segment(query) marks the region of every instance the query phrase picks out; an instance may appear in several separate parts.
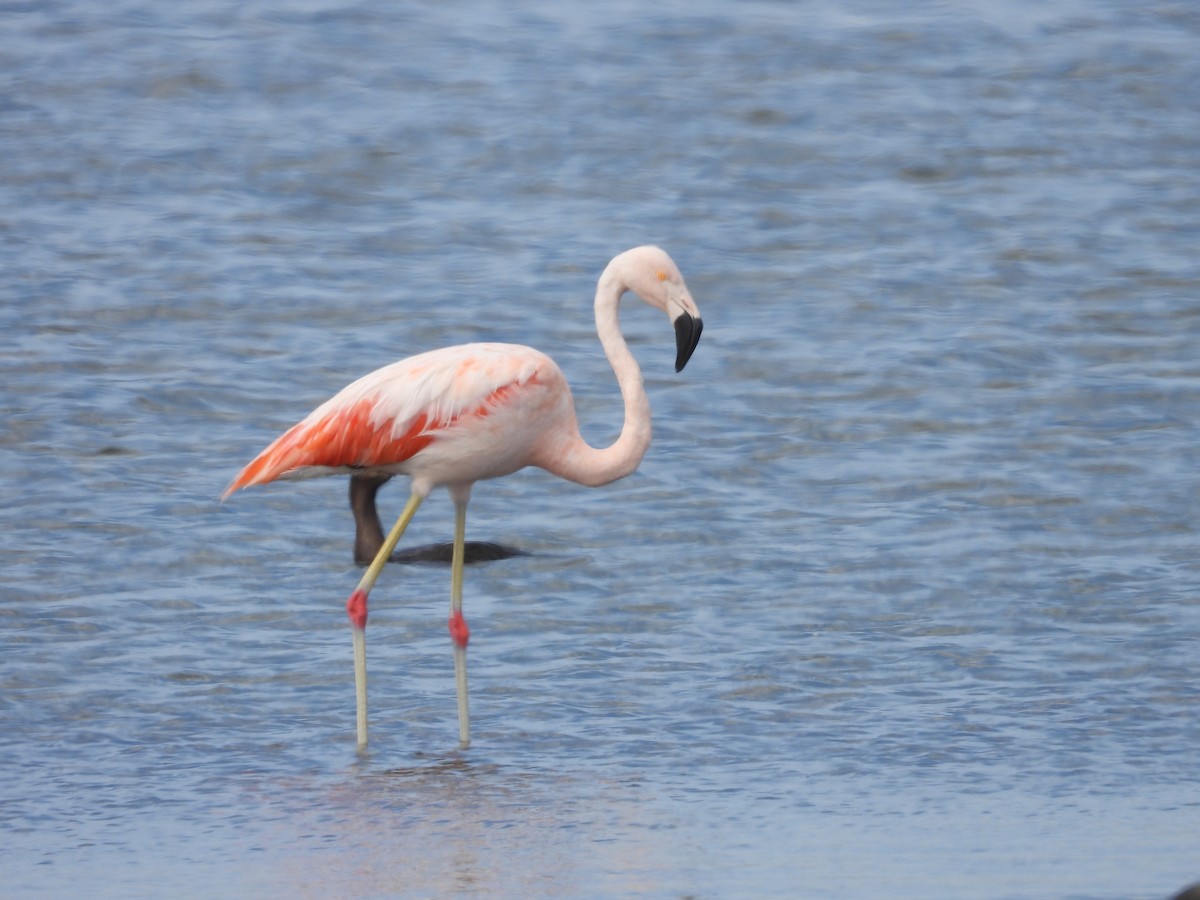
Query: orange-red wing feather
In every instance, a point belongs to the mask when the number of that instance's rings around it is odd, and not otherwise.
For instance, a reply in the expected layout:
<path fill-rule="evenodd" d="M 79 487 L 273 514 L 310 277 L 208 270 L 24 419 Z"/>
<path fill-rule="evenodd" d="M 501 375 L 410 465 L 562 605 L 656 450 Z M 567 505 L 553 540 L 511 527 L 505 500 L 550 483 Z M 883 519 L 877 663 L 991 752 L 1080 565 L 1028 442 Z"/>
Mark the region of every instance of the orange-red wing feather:
<path fill-rule="evenodd" d="M 370 399 L 363 399 L 352 406 L 338 409 L 315 421 L 298 423 L 277 439 L 244 468 L 224 492 L 226 497 L 239 489 L 272 481 L 294 470 L 309 467 L 362 467 L 403 462 L 432 442 L 433 436 L 426 432 L 427 420 L 423 414 L 417 416 L 401 434 L 395 436 L 391 421 L 375 426 L 370 421 L 374 405 Z"/>

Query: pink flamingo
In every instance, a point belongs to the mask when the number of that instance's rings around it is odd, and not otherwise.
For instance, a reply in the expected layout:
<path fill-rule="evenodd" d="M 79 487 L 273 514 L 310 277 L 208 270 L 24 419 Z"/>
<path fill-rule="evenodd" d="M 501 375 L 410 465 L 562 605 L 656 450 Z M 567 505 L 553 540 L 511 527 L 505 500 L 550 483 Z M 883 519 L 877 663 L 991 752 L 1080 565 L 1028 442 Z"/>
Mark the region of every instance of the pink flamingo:
<path fill-rule="evenodd" d="M 339 473 L 384 477 L 401 474 L 411 477 L 411 494 L 403 511 L 347 602 L 354 646 L 358 746 L 367 744 L 365 641 L 368 594 L 416 510 L 434 487 L 446 486 L 455 506 L 449 627 L 454 647 L 460 746 L 470 745 L 466 654 L 469 632 L 461 611 L 466 513 L 473 482 L 507 475 L 531 464 L 582 485 L 600 486 L 633 473 L 644 456 L 651 440 L 651 416 L 640 370 L 621 333 L 617 308 L 623 295 L 631 290 L 649 305 L 665 312 L 674 324 L 677 345 L 676 372 L 682 370 L 696 348 L 703 327 L 698 310 L 674 261 L 658 247 L 644 246 L 625 251 L 610 262 L 598 280 L 594 306 L 598 338 L 617 377 L 626 413 L 618 440 L 606 449 L 591 448 L 580 434 L 570 389 L 560 369 L 547 355 L 527 346 L 495 343 L 466 344 L 430 351 L 387 365 L 350 384 L 267 447 L 239 473 L 223 494 L 222 500 L 239 489 L 280 479 Z"/>

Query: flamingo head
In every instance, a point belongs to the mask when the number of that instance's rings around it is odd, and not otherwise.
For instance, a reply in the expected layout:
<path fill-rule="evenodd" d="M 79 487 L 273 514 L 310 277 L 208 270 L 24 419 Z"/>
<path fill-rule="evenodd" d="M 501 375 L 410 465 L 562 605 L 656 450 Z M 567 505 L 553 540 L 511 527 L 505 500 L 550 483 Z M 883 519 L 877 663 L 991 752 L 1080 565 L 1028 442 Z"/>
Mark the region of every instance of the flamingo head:
<path fill-rule="evenodd" d="M 622 290 L 631 290 L 649 305 L 665 312 L 673 323 L 676 335 L 677 353 L 675 372 L 681 371 L 687 363 L 699 342 L 703 326 L 698 309 L 677 266 L 666 252 L 655 246 L 641 246 L 624 252 L 612 260 L 601 279 L 612 277 L 618 281 Z"/>

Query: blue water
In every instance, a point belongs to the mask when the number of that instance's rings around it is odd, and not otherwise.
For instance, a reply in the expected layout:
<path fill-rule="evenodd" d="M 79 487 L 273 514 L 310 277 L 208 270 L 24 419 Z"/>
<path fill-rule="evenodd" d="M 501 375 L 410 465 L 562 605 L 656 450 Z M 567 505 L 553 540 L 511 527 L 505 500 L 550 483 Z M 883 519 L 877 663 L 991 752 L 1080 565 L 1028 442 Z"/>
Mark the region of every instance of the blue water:
<path fill-rule="evenodd" d="M 586 3 L 120 2 L 61 1 L 0 7 L 0 487 L 0 869 L 5 897 L 620 897 L 1164 898 L 1200 876 L 1200 567 L 1196 555 L 1200 449 L 1200 12 L 1192 3 L 1078 2 L 921 4 L 748 2 Z M 344 478 L 275 485 L 216 502 L 232 475 L 273 437 L 354 377 L 408 353 L 475 339 L 523 341 L 552 353 L 572 381 L 586 437 L 604 445 L 619 431 L 621 405 L 590 321 L 594 280 L 611 255 L 644 241 L 663 244 L 680 264 L 705 318 L 704 341 L 680 376 L 668 323 L 631 303 L 622 322 L 645 371 L 656 439 L 638 475 L 595 491 L 534 471 L 476 487 L 468 536 L 516 545 L 531 555 L 468 570 L 474 746 L 457 752 L 445 568 L 390 566 L 371 598 L 371 751 L 357 755 L 345 598 L 356 581 Z M 441 494 L 423 507 L 405 544 L 447 540 L 451 506 Z M 398 485 L 380 495 L 387 519 L 404 498 Z"/>

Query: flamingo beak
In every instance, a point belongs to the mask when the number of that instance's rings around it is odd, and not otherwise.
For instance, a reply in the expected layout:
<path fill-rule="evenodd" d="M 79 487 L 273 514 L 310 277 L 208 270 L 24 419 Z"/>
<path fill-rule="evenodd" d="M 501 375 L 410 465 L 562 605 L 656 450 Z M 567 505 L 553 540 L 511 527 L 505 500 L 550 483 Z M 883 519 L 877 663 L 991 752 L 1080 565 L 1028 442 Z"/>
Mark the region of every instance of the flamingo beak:
<path fill-rule="evenodd" d="M 686 365 L 699 342 L 702 330 L 702 320 L 685 312 L 680 314 L 674 321 L 677 345 L 677 357 L 674 370 L 679 373 Z"/>

